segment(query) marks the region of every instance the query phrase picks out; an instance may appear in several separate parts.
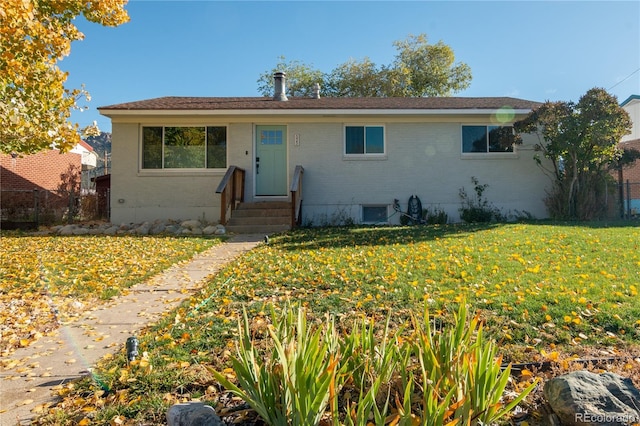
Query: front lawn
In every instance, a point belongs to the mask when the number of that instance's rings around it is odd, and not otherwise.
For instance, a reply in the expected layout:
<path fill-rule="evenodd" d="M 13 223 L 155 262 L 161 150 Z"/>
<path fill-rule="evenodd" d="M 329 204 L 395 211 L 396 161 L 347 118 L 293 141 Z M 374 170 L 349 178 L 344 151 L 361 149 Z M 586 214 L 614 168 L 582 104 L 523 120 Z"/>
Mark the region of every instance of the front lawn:
<path fill-rule="evenodd" d="M 326 313 L 334 315 L 338 327 L 349 328 L 355 318 L 372 317 L 382 326 L 389 315 L 392 328 L 406 326 L 412 314 L 420 314 L 426 305 L 439 322 L 446 323 L 459 302 L 465 300 L 484 324 L 485 332 L 499 343 L 504 360 L 519 362 L 566 359 L 570 355 L 588 356 L 603 354 L 610 356 L 638 349 L 640 341 L 640 307 L 638 289 L 640 282 L 640 227 L 627 225 L 541 224 L 497 224 L 476 226 L 464 225 L 416 227 L 303 229 L 271 238 L 269 244 L 261 245 L 221 271 L 201 294 L 185 303 L 140 339 L 141 358 L 128 365 L 123 351 L 96 368 L 94 379 L 70 385 L 61 391 L 66 401 L 47 418 L 51 424 L 64 421 L 153 423 L 162 421 L 168 405 L 194 399 L 224 405 L 219 398 L 224 394 L 206 367 L 211 367 L 233 378 L 235 373 L 229 368 L 237 339 L 237 320 L 244 306 L 247 310 L 252 333 L 257 338 L 265 334 L 271 304 L 280 309 L 286 302 L 305 306 L 311 322 L 320 324 Z M 623 366 L 637 380 L 640 374 L 637 360 Z"/>
<path fill-rule="evenodd" d="M 340 315 L 374 314 L 384 316 L 389 310 L 401 317 L 404 312 L 420 310 L 425 302 L 436 312 L 464 298 L 482 312 L 495 340 L 518 345 L 607 345 L 622 341 L 640 341 L 640 306 L 638 292 L 640 285 L 640 227 L 596 227 L 568 225 L 495 225 L 478 227 L 466 226 L 303 230 L 275 239 L 225 270 L 210 287 L 216 295 L 208 306 L 218 310 L 228 304 L 233 313 L 241 302 L 255 312 L 263 310 L 264 304 L 288 299 L 305 304 L 316 313 L 328 312 Z"/>
<path fill-rule="evenodd" d="M 144 237 L 128 236 L 32 236 L 6 232 L 0 239 L 0 249 L 2 260 L 0 267 L 0 354 L 5 357 L 19 347 L 26 346 L 56 328 L 61 321 L 67 321 L 86 310 L 86 306 L 90 306 L 123 293 L 128 288 L 180 261 L 187 259 L 218 242 L 218 240 L 197 238 Z"/>

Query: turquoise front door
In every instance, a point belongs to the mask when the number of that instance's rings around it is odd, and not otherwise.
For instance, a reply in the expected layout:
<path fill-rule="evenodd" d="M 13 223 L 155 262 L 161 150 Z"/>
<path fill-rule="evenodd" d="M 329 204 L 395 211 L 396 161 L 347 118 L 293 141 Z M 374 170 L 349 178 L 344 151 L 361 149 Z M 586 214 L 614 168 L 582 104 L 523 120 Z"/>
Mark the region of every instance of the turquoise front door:
<path fill-rule="evenodd" d="M 256 182 L 256 196 L 287 196 L 287 164 L 286 157 L 287 153 L 286 126 L 256 126 L 256 153 L 255 160 Z"/>

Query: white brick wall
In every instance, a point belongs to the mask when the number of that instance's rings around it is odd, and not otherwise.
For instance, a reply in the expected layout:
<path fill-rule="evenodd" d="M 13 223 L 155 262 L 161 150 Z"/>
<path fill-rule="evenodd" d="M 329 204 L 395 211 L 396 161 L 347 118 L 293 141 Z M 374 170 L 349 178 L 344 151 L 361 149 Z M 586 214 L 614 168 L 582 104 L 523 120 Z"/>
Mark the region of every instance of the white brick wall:
<path fill-rule="evenodd" d="M 492 124 L 476 116 L 459 118 L 389 118 L 385 120 L 366 118 L 356 121 L 349 119 L 346 123 L 383 124 L 385 128 L 386 158 L 381 160 L 348 160 L 343 157 L 343 131 L 345 120 L 338 118 L 291 118 L 288 123 L 279 118 L 274 122 L 265 123 L 264 119 L 258 124 L 284 124 L 288 126 L 288 148 L 289 180 L 298 163 L 305 168 L 303 205 L 304 221 L 319 224 L 335 215 L 349 215 L 357 223 L 360 219 L 360 205 L 390 205 L 398 197 L 404 210 L 410 195 L 415 194 L 421 198 L 424 207 L 437 206 L 447 211 L 451 220 L 458 221 L 459 189 L 464 186 L 469 194 L 474 194 L 470 176 L 476 176 L 482 184 L 490 184 L 485 193 L 488 200 L 504 210 L 525 210 L 539 218 L 546 216 L 543 200 L 549 180 L 533 161 L 533 144 L 538 140 L 533 136 L 528 137 L 525 144 L 517 149 L 517 155 L 498 158 L 488 155 L 466 158 L 461 155 L 461 124 Z M 139 123 L 113 122 L 112 222 L 132 222 L 168 218 L 181 219 L 205 217 L 210 221 L 219 219 L 219 196 L 214 192 L 224 172 L 216 171 L 181 172 L 177 171 L 139 171 Z M 240 166 L 246 170 L 245 196 L 248 201 L 253 199 L 254 159 L 254 122 L 245 118 L 238 118 L 228 123 L 227 164 Z M 195 118 L 170 120 L 157 117 L 141 122 L 170 125 L 191 124 L 221 125 L 202 118 L 196 123 Z M 399 220 L 397 214 L 392 219 L 393 224 Z M 294 144 L 297 135 L 299 145 Z"/>

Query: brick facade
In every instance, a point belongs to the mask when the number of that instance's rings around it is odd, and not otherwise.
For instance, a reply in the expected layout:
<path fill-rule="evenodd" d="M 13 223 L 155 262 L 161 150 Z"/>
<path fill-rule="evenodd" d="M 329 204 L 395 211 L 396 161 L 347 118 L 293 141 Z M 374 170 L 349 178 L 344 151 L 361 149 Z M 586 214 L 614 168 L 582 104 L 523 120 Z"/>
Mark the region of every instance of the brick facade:
<path fill-rule="evenodd" d="M 640 183 L 640 160 L 636 160 L 636 162 L 630 167 L 624 168 L 623 173 L 623 177 L 625 181 L 635 182 Z M 636 139 L 636 140 L 624 142 L 621 145 L 621 147 L 634 149 L 640 151 L 640 139 Z"/>
<path fill-rule="evenodd" d="M 81 159 L 81 154 L 68 152 L 63 154 L 56 150 L 50 150 L 35 154 L 14 158 L 10 155 L 4 154 L 0 155 L 0 186 L 2 190 L 32 190 L 36 189 L 49 190 L 57 190 L 62 183 L 61 175 L 69 171 L 70 165 L 79 172 L 82 168 Z"/>
<path fill-rule="evenodd" d="M 626 110 L 630 117 L 632 122 L 632 127 L 631 132 L 623 137 L 619 146 L 628 149 L 634 149 L 640 151 L 640 96 L 636 95 L 631 95 L 620 105 Z M 633 165 L 624 168 L 622 174 L 622 178 L 625 185 L 625 197 L 630 200 L 630 204 L 632 209 L 640 214 L 640 158 Z M 627 181 L 630 184 L 627 186 Z"/>

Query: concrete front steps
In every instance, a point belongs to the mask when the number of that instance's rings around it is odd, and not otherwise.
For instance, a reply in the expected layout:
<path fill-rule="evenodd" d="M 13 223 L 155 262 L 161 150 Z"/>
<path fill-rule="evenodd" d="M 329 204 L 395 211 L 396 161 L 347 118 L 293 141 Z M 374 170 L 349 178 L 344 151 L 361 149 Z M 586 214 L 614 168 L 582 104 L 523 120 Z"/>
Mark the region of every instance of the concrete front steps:
<path fill-rule="evenodd" d="M 268 234 L 286 231 L 291 229 L 291 203 L 283 201 L 281 202 L 266 202 L 240 203 L 236 209 L 232 211 L 230 219 L 225 226 L 227 231 L 231 233 L 246 234 L 261 233 Z"/>

